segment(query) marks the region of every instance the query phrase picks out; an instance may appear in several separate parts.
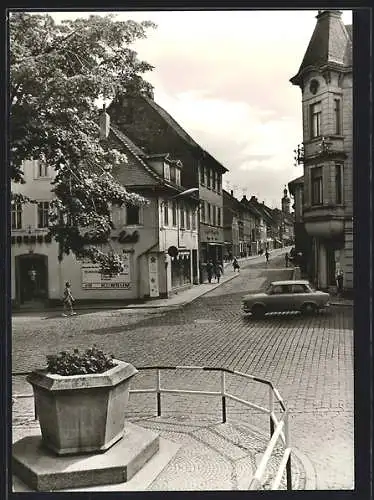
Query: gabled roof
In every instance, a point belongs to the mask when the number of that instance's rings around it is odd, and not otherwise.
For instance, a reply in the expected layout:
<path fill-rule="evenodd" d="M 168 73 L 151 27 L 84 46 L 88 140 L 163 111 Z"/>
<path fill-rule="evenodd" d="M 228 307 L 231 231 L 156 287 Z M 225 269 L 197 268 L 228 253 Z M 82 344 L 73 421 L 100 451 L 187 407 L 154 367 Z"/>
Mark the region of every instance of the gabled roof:
<path fill-rule="evenodd" d="M 292 84 L 299 85 L 302 74 L 309 69 L 321 68 L 329 64 L 344 66 L 349 66 L 352 64 L 351 55 L 352 50 L 351 29 L 351 25 L 347 28 L 341 20 L 341 12 L 336 10 L 322 10 L 317 16 L 317 23 L 297 74 L 290 80 Z"/>
<path fill-rule="evenodd" d="M 229 170 L 220 163 L 209 153 L 205 150 L 186 132 L 170 114 L 152 99 L 147 96 L 143 94 L 138 95 L 143 98 L 164 120 L 185 142 L 190 146 L 199 150 L 203 155 L 208 157 L 212 161 L 224 172 Z"/>

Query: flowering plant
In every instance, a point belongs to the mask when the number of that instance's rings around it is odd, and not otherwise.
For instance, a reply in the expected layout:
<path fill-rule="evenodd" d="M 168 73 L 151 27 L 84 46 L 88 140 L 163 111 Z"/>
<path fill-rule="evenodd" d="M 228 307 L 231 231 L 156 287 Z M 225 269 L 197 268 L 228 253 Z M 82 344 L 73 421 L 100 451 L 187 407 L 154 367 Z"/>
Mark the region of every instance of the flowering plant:
<path fill-rule="evenodd" d="M 102 373 L 114 367 L 113 355 L 108 355 L 94 345 L 91 347 L 81 354 L 78 349 L 74 349 L 73 353 L 63 351 L 55 355 L 47 355 L 47 372 L 64 376 Z"/>

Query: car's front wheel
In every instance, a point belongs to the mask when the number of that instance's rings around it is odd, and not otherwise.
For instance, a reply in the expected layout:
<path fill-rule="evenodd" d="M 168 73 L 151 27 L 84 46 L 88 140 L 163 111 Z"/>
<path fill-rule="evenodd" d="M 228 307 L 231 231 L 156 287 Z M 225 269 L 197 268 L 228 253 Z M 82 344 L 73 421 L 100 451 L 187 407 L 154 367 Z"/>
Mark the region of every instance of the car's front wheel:
<path fill-rule="evenodd" d="M 265 313 L 265 307 L 259 304 L 257 304 L 253 306 L 251 311 L 254 318 L 260 318 L 264 317 Z"/>
<path fill-rule="evenodd" d="M 301 312 L 305 315 L 311 315 L 316 313 L 317 309 L 316 305 L 311 303 L 307 303 L 302 305 Z"/>

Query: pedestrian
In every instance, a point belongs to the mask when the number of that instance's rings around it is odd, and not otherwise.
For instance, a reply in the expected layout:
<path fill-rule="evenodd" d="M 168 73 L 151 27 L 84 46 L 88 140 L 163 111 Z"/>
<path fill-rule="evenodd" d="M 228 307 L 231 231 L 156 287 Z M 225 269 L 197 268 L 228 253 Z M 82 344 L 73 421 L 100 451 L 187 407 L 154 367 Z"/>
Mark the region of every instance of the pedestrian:
<path fill-rule="evenodd" d="M 232 263 L 234 271 L 235 273 L 236 269 L 239 273 L 240 271 L 240 266 L 236 258 L 234 258 Z"/>
<path fill-rule="evenodd" d="M 208 279 L 208 282 L 211 283 L 213 275 L 213 272 L 214 268 L 212 260 L 209 260 L 209 261 L 206 266 L 207 275 Z"/>
<path fill-rule="evenodd" d="M 63 301 L 64 313 L 61 315 L 65 317 L 69 315 L 67 313 L 68 311 L 70 315 L 76 315 L 76 314 L 73 310 L 73 303 L 75 300 L 71 292 L 70 286 L 70 282 L 66 282 L 65 285 Z"/>
<path fill-rule="evenodd" d="M 223 273 L 223 269 L 220 263 L 218 262 L 215 267 L 215 277 L 218 283 L 220 282 L 220 278 Z"/>
<path fill-rule="evenodd" d="M 267 249 L 266 250 L 265 254 L 266 262 L 267 264 L 269 260 L 269 253 Z"/>
<path fill-rule="evenodd" d="M 289 257 L 288 252 L 286 252 L 285 257 L 285 263 L 287 269 L 288 267 L 289 261 Z"/>
<path fill-rule="evenodd" d="M 338 269 L 336 273 L 336 278 L 337 290 L 338 296 L 342 296 L 343 290 L 343 273 L 341 269 Z"/>

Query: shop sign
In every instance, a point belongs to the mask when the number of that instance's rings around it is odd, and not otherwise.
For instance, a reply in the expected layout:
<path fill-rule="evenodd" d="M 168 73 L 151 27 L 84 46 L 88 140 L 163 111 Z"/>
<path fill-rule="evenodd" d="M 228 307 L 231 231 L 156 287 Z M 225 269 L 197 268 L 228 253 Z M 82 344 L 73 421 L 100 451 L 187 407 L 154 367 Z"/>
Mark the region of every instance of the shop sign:
<path fill-rule="evenodd" d="M 91 262 L 84 262 L 81 264 L 82 278 L 82 288 L 87 290 L 94 289 L 125 289 L 127 290 L 131 288 L 130 263 L 131 253 L 122 253 L 122 260 L 123 268 L 122 272 L 115 276 L 111 276 L 102 274 L 100 264 L 95 264 Z"/>
<path fill-rule="evenodd" d="M 150 297 L 158 297 L 159 295 L 159 279 L 158 264 L 158 260 L 157 255 L 152 254 L 148 256 L 149 272 L 149 279 L 150 293 Z"/>

